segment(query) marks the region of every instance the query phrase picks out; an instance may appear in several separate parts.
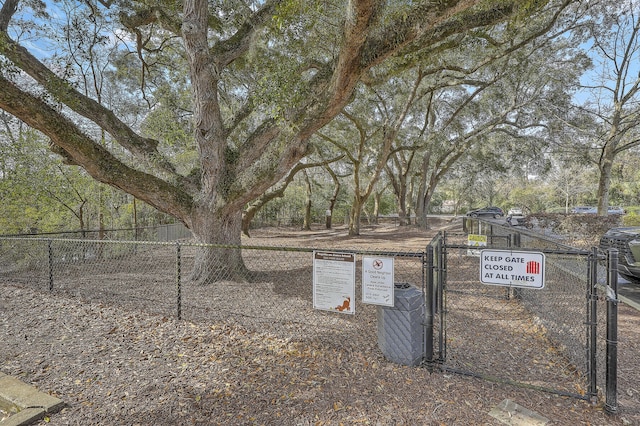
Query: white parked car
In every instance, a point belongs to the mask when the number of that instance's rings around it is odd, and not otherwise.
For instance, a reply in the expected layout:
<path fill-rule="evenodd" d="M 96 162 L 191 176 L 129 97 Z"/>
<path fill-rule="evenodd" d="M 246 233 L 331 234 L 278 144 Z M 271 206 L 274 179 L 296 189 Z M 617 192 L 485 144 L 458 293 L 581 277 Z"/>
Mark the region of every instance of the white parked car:
<path fill-rule="evenodd" d="M 595 214 L 597 213 L 597 209 L 596 207 L 586 206 L 577 206 L 571 209 L 571 213 L 578 214 Z"/>
<path fill-rule="evenodd" d="M 506 221 L 509 225 L 514 226 L 520 225 L 523 223 L 524 219 L 524 213 L 522 209 L 514 207 L 508 210 L 508 214 L 506 220 Z"/>
<path fill-rule="evenodd" d="M 625 214 L 625 210 L 621 207 L 610 207 L 612 206 L 608 207 L 608 214 L 617 215 L 623 215 Z"/>
<path fill-rule="evenodd" d="M 597 207 L 583 206 L 577 206 L 572 209 L 570 213 L 589 214 L 597 214 Z M 608 214 L 615 215 L 622 215 L 626 213 L 622 207 L 614 207 L 610 206 L 608 209 Z"/>

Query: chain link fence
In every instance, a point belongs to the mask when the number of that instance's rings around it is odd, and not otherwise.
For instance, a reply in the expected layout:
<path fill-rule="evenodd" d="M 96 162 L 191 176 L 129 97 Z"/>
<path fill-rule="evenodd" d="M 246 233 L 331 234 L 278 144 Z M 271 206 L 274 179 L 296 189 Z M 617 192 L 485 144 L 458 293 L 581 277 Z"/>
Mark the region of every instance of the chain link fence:
<path fill-rule="evenodd" d="M 2 237 L 39 238 L 62 239 L 102 240 L 117 241 L 144 241 L 169 242 L 184 239 L 188 239 L 192 237 L 191 231 L 182 223 L 167 224 L 144 227 L 92 230 L 66 231 L 42 233 L 34 233 L 5 235 Z"/>
<path fill-rule="evenodd" d="M 321 248 L 262 246 L 210 246 L 185 242 L 151 242 L 32 238 L 0 238 L 0 276 L 3 281 L 93 302 L 118 305 L 129 311 L 138 311 L 199 322 L 228 322 L 251 329 L 273 333 L 286 338 L 307 339 L 336 342 L 366 350 L 376 350 L 376 306 L 362 303 L 360 299 L 362 284 L 361 259 L 362 255 L 393 257 L 395 262 L 395 281 L 409 283 L 421 289 L 423 278 L 423 252 L 390 252 L 358 249 L 345 250 L 356 254 L 355 316 L 317 310 L 313 306 L 313 251 Z M 247 272 L 241 280 L 231 276 L 217 275 L 207 284 L 199 284 L 191 280 L 197 257 L 204 250 L 240 251 Z"/>
<path fill-rule="evenodd" d="M 198 322 L 227 322 L 283 337 L 351 348 L 355 351 L 377 351 L 377 306 L 362 303 L 362 256 L 394 257 L 395 282 L 410 283 L 427 295 L 424 321 L 426 363 L 448 370 L 582 398 L 595 398 L 605 381 L 604 315 L 607 298 L 591 293 L 593 283 L 606 284 L 606 271 L 597 260 L 602 255 L 560 245 L 554 241 L 512 228 L 475 222 L 466 231 L 487 235 L 489 247 L 543 251 L 546 256 L 546 280 L 544 289 L 510 288 L 480 284 L 479 258 L 468 245 L 468 232 L 439 234 L 424 251 L 382 251 L 374 249 L 342 247 L 330 238 L 311 247 L 299 246 L 206 246 L 183 241 L 164 242 L 10 237 L 0 238 L 0 276 L 4 282 L 98 303 L 121 306 L 125 315 L 137 311 Z M 313 252 L 317 250 L 356 253 L 355 316 L 313 309 Z M 246 271 L 242 278 L 215 274 L 207 285 L 190 280 L 196 269 L 196 259 L 204 250 L 233 251 L 241 254 Z"/>
<path fill-rule="evenodd" d="M 604 290 L 607 283 L 607 271 L 601 253 L 566 246 L 554 239 L 521 229 L 478 220 L 466 220 L 463 233 L 448 233 L 444 236 L 443 249 L 446 275 L 443 292 L 443 308 L 439 317 L 443 330 L 439 360 L 450 370 L 507 381 L 586 399 L 597 399 L 606 384 L 607 300 Z M 493 286 L 480 283 L 480 260 L 478 249 L 506 250 L 543 252 L 546 260 L 544 289 Z M 486 247 L 469 247 L 469 234 L 486 236 Z"/>

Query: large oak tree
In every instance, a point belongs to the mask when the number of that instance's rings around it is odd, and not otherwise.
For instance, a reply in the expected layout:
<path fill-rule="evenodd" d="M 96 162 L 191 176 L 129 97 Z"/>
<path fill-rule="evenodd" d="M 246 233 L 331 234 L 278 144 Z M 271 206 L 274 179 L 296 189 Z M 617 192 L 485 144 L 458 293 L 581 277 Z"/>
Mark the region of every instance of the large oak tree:
<path fill-rule="evenodd" d="M 413 54 L 426 49 L 437 55 L 437 46 L 449 38 L 475 28 L 492 25 L 511 19 L 522 19 L 545 4 L 546 0 L 467 0 L 392 2 L 377 0 L 322 1 L 308 0 L 225 1 L 203 0 L 125 2 L 106 0 L 67 1 L 66 14 L 83 13 L 84 18 L 67 17 L 64 22 L 82 26 L 82 19 L 105 22 L 105 36 L 118 36 L 122 41 L 121 54 L 127 45 L 140 60 L 142 75 L 140 98 L 147 99 L 153 75 L 168 75 L 183 63 L 192 91 L 191 98 L 194 142 L 198 155 L 190 173 L 180 173 L 159 140 L 150 139 L 89 94 L 78 91 L 66 68 L 37 53 L 37 49 L 55 50 L 59 38 L 39 39 L 46 28 L 53 28 L 57 21 L 47 14 L 47 5 L 35 1 L 4 0 L 0 13 L 0 107 L 50 138 L 53 151 L 61 155 L 66 163 L 83 167 L 94 179 L 120 189 L 182 221 L 200 243 L 240 244 L 242 209 L 280 179 L 307 154 L 310 137 L 342 111 L 351 100 L 358 82 L 371 70 L 392 56 Z M 207 280 L 222 270 L 237 273 L 245 270 L 237 250 L 201 250 L 195 279 Z M 165 49 L 172 49 L 176 61 L 169 63 L 159 55 Z M 15 74 L 28 74 L 31 85 L 18 84 Z M 109 136 L 109 144 L 92 135 L 91 128 Z"/>

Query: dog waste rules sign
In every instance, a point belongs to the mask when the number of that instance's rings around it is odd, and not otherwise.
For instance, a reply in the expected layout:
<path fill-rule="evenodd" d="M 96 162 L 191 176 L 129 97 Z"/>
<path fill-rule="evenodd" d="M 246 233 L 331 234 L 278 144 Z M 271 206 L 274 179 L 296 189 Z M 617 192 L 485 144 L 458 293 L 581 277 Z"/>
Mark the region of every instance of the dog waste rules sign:
<path fill-rule="evenodd" d="M 522 252 L 506 250 L 482 250 L 480 257 L 480 281 L 485 284 L 514 287 L 541 289 L 544 287 L 545 275 L 545 255 L 540 252 Z"/>
<path fill-rule="evenodd" d="M 356 255 L 353 253 L 331 252 L 324 252 L 314 251 L 313 256 L 313 305 L 315 309 L 325 310 L 347 314 L 355 314 L 355 267 Z"/>

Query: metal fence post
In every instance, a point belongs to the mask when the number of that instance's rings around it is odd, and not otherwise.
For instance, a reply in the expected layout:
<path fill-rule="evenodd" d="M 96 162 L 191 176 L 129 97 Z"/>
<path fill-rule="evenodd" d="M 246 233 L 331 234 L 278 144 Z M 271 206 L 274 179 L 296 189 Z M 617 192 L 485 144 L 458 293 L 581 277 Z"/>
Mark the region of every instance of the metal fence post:
<path fill-rule="evenodd" d="M 506 300 L 510 300 L 516 297 L 515 292 L 516 288 L 508 286 L 510 287 L 506 287 Z M 507 248 L 512 248 L 512 234 L 508 234 L 506 237 L 506 244 Z"/>
<path fill-rule="evenodd" d="M 181 297 L 181 290 L 182 292 L 181 285 L 181 247 L 179 242 L 176 242 L 176 283 L 177 289 L 176 287 L 177 293 L 177 316 L 178 320 L 182 320 Z"/>
<path fill-rule="evenodd" d="M 53 284 L 54 286 L 53 277 L 53 257 L 52 240 L 47 240 L 48 244 L 48 253 L 49 279 L 49 292 L 53 291 Z"/>
<path fill-rule="evenodd" d="M 617 348 L 618 340 L 617 336 L 618 304 L 617 294 L 618 280 L 618 249 L 608 249 L 608 272 L 606 294 L 607 292 L 607 334 L 606 339 L 607 343 L 606 356 L 607 361 L 606 370 L 606 396 L 605 409 L 608 413 L 613 414 L 617 413 L 618 409 L 617 396 Z"/>
<path fill-rule="evenodd" d="M 507 248 L 520 248 L 520 233 L 509 233 L 507 236 Z M 506 300 L 518 299 L 522 299 L 522 290 L 517 287 L 506 287 Z"/>
<path fill-rule="evenodd" d="M 446 237 L 446 231 L 438 241 L 436 247 L 436 256 L 437 264 L 436 268 L 437 274 L 437 280 L 436 309 L 440 316 L 439 333 L 439 356 L 438 360 L 443 363 L 446 359 L 446 315 L 445 311 L 446 271 L 446 254 L 444 253 Z"/>
<path fill-rule="evenodd" d="M 591 254 L 588 258 L 588 274 L 589 274 L 587 287 L 587 319 L 586 317 L 587 328 L 586 332 L 588 345 L 588 361 L 589 395 L 593 398 L 597 398 L 598 391 L 597 388 L 597 308 L 598 304 L 597 291 L 596 287 L 597 283 L 598 248 L 593 246 Z"/>
<path fill-rule="evenodd" d="M 521 246 L 521 237 L 520 233 L 516 233 L 518 232 L 515 233 L 511 235 L 512 241 L 512 246 L 518 248 L 522 247 Z"/>
<path fill-rule="evenodd" d="M 426 266 L 427 270 L 426 279 L 425 302 L 425 322 L 424 326 L 425 354 L 425 360 L 429 362 L 433 361 L 433 333 L 434 297 L 434 270 L 434 249 L 431 244 L 427 246 L 426 259 Z"/>

